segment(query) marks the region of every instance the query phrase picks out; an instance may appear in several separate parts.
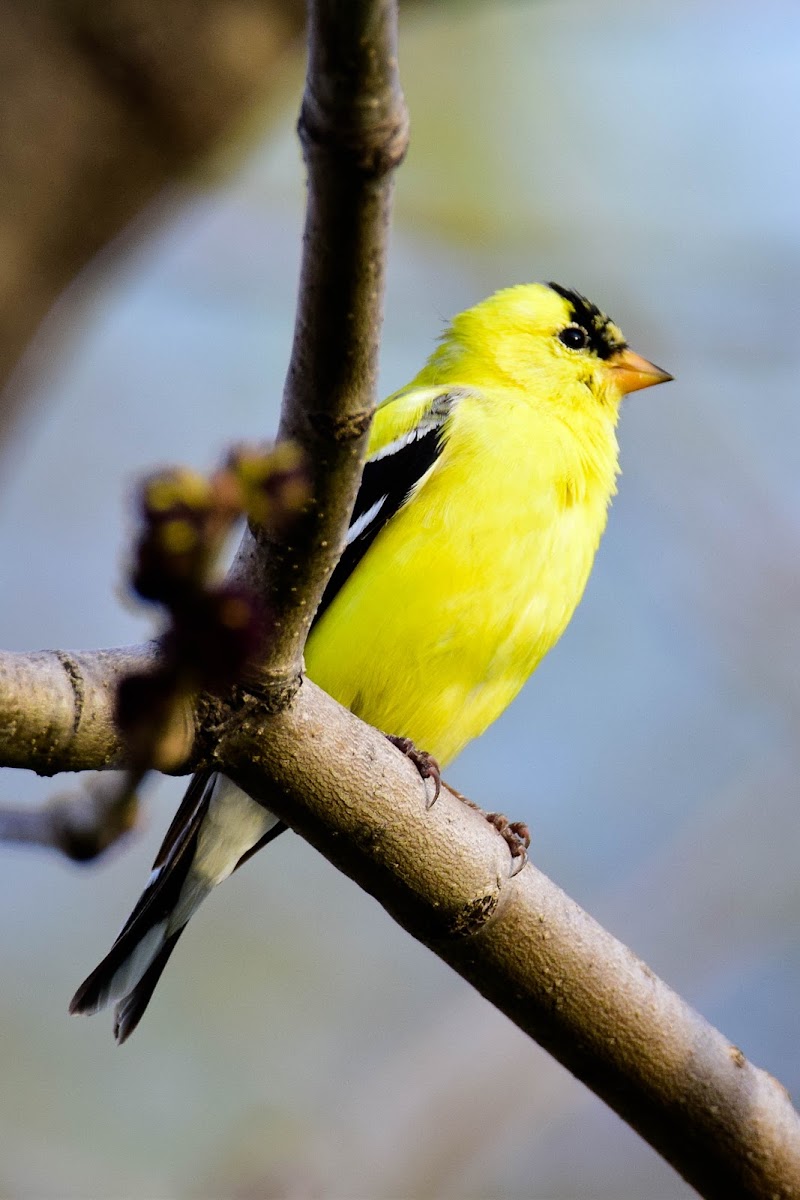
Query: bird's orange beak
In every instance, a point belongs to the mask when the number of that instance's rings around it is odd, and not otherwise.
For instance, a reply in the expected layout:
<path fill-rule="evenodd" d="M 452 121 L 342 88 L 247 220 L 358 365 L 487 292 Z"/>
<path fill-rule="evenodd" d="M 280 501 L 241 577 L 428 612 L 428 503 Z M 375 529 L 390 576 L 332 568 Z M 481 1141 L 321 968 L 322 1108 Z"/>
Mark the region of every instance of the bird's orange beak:
<path fill-rule="evenodd" d="M 607 361 L 607 365 L 611 372 L 614 382 L 622 394 L 625 394 L 671 380 L 674 377 L 628 348 L 612 355 Z"/>

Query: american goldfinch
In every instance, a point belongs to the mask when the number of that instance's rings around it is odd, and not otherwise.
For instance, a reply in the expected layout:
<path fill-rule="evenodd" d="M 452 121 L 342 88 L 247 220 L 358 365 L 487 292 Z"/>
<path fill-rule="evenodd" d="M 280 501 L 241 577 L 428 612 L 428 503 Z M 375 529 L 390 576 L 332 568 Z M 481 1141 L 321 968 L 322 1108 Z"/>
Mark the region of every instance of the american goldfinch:
<path fill-rule="evenodd" d="M 629 349 L 619 328 L 580 294 L 552 283 L 523 285 L 503 290 L 455 317 L 417 378 L 387 399 L 378 410 L 344 551 L 325 592 L 306 647 L 307 675 L 355 714 L 389 734 L 408 738 L 444 765 L 501 714 L 566 627 L 583 593 L 603 529 L 619 468 L 615 430 L 622 395 L 672 378 Z M 174 945 L 204 896 L 285 826 L 222 775 L 195 775 L 156 859 L 149 883 L 108 955 L 75 994 L 70 1010 L 89 1014 L 116 1000 L 115 1036 L 121 1043 L 138 1024 Z"/>

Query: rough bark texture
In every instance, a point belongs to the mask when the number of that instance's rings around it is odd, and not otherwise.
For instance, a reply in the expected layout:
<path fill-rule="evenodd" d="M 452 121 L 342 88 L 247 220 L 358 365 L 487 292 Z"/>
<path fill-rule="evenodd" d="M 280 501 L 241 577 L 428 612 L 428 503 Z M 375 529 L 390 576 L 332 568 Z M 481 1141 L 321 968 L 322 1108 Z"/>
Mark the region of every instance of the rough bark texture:
<path fill-rule="evenodd" d="M 115 687 L 123 676 L 137 670 L 146 670 L 155 660 L 155 647 L 145 646 L 93 652 L 44 651 L 32 654 L 0 652 L 0 762 L 5 766 L 29 768 L 44 776 L 66 771 L 106 769 L 120 764 L 124 757 L 124 746 L 114 724 Z"/>

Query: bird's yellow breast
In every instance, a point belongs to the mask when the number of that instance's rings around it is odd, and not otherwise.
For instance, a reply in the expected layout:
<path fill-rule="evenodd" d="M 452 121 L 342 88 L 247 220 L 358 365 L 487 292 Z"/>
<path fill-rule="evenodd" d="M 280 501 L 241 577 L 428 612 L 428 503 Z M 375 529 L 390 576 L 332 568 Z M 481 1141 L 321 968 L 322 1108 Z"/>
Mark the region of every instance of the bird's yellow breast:
<path fill-rule="evenodd" d="M 459 401 L 458 417 L 446 432 L 442 453 L 406 505 L 388 523 L 311 634 L 306 653 L 308 675 L 344 705 L 384 732 L 406 736 L 445 764 L 502 712 L 565 628 L 584 590 L 615 486 L 617 451 L 613 415 L 599 411 L 574 428 L 561 417 L 514 394 L 500 395 L 472 394 Z"/>

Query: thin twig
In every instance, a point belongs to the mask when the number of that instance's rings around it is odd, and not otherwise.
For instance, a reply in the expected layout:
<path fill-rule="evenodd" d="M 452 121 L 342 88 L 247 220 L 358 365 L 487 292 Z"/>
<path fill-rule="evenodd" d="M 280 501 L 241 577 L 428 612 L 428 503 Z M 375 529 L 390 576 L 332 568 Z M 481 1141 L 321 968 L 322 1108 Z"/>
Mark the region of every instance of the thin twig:
<path fill-rule="evenodd" d="M 85 862 L 95 859 L 136 827 L 139 810 L 138 789 L 139 778 L 128 773 L 111 772 L 82 779 L 81 784 L 68 792 L 55 794 L 45 805 L 35 808 L 0 807 L 0 842 L 13 842 L 55 849 L 75 861 Z"/>

